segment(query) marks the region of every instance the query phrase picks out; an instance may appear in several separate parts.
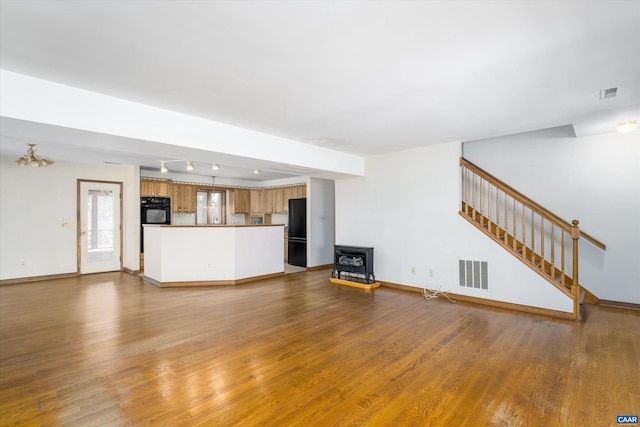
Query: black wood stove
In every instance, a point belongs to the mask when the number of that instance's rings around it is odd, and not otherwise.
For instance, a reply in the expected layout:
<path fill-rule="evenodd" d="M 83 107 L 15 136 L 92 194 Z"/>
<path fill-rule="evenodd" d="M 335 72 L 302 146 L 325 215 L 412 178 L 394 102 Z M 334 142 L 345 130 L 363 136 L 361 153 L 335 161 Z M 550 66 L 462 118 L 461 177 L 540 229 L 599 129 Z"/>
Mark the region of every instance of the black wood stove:
<path fill-rule="evenodd" d="M 334 265 L 332 273 L 332 277 L 336 279 L 341 279 L 361 283 L 370 284 L 375 283 L 375 277 L 373 272 L 374 258 L 374 247 L 369 247 L 334 245 Z"/>

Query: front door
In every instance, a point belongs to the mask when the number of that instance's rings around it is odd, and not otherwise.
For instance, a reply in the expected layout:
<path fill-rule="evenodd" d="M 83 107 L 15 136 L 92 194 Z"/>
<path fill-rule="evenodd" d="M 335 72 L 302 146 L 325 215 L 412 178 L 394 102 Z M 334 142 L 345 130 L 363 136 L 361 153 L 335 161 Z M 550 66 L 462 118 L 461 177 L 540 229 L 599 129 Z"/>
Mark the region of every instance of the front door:
<path fill-rule="evenodd" d="M 79 243 L 79 268 L 80 274 L 85 274 L 121 270 L 122 265 L 121 254 L 121 243 L 122 239 L 121 224 L 122 201 L 121 196 L 122 183 L 86 181 L 78 180 L 79 226 L 78 235 Z"/>

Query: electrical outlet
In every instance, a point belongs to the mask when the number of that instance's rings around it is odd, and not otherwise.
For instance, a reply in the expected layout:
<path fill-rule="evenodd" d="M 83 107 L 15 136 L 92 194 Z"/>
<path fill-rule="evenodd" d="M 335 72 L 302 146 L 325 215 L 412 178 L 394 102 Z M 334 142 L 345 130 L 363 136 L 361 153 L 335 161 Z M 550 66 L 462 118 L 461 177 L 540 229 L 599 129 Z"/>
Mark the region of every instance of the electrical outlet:
<path fill-rule="evenodd" d="M 414 275 L 416 274 L 416 269 L 415 267 L 411 267 L 411 274 Z"/>

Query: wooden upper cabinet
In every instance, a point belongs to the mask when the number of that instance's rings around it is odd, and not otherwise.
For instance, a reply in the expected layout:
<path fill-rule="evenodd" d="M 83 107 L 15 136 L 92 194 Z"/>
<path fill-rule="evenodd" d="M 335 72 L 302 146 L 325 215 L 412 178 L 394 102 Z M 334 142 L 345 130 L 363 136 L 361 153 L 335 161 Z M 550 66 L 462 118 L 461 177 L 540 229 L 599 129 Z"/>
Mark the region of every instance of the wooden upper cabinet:
<path fill-rule="evenodd" d="M 261 189 L 257 190 L 250 190 L 250 203 L 251 213 L 264 213 L 265 209 L 265 191 Z"/>
<path fill-rule="evenodd" d="M 181 194 L 182 194 L 181 187 L 183 187 L 179 184 L 173 184 L 172 187 L 172 191 L 171 210 L 174 212 L 182 212 L 182 205 Z"/>
<path fill-rule="evenodd" d="M 284 213 L 288 213 L 288 199 L 306 198 L 306 185 L 299 185 L 297 186 L 285 187 L 283 197 L 283 205 Z"/>
<path fill-rule="evenodd" d="M 197 190 L 195 186 L 191 185 L 184 185 L 182 191 L 182 202 L 183 212 L 192 213 L 196 213 L 196 196 Z"/>
<path fill-rule="evenodd" d="M 164 181 L 160 180 L 148 180 L 140 179 L 140 195 L 144 197 L 172 197 L 172 183 L 168 180 Z"/>
<path fill-rule="evenodd" d="M 297 198 L 297 187 L 287 187 L 282 190 L 284 190 L 284 194 L 283 199 L 284 197 L 285 212 L 289 211 L 288 210 L 288 200 Z"/>
<path fill-rule="evenodd" d="M 172 211 L 179 213 L 194 213 L 196 210 L 196 189 L 193 185 L 185 184 L 173 184 L 172 191 Z"/>
<path fill-rule="evenodd" d="M 230 213 L 249 213 L 250 203 L 250 190 L 246 189 L 236 188 L 229 192 L 230 197 L 229 198 Z"/>
<path fill-rule="evenodd" d="M 265 199 L 264 203 L 265 209 L 265 213 L 285 213 L 284 194 L 284 188 L 271 188 L 266 190 L 265 191 Z"/>

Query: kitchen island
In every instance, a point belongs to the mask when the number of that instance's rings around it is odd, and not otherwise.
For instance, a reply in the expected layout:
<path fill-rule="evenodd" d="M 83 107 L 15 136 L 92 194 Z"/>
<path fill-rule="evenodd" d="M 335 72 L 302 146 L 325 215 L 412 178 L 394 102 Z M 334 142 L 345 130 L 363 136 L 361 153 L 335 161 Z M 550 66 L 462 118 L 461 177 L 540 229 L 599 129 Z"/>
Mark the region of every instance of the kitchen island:
<path fill-rule="evenodd" d="M 283 232 L 284 225 L 214 225 L 206 226 L 162 225 L 145 225 L 144 236 L 145 260 L 144 281 L 159 287 L 174 287 L 236 285 L 266 278 L 284 275 L 284 264 L 282 254 L 284 249 Z"/>

